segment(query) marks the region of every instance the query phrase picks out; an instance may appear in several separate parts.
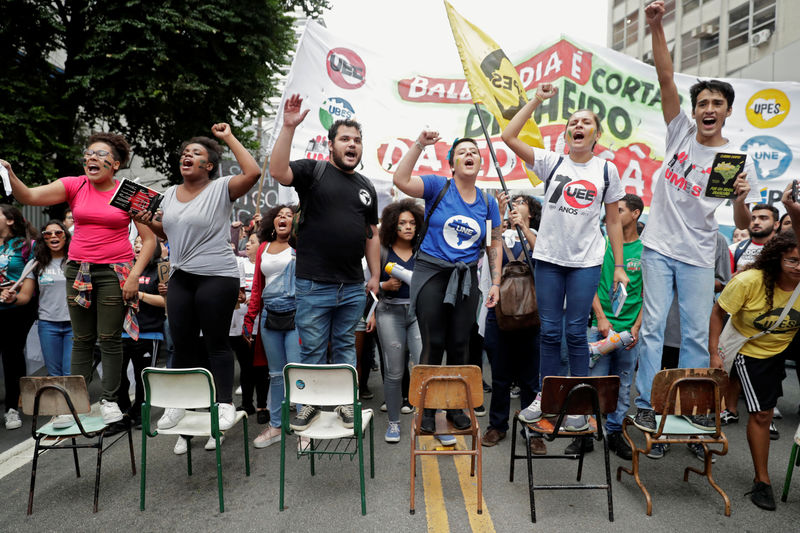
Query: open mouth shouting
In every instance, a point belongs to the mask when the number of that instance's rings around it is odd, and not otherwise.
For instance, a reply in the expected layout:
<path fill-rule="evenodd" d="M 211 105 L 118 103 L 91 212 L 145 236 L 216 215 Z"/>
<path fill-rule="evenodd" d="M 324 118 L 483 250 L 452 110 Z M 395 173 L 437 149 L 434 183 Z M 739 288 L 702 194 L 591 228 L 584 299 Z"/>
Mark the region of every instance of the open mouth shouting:
<path fill-rule="evenodd" d="M 707 115 L 703 117 L 702 122 L 703 129 L 710 130 L 715 128 L 717 124 L 717 117 L 714 115 Z"/>
<path fill-rule="evenodd" d="M 92 176 L 96 176 L 100 174 L 102 169 L 102 165 L 96 161 L 86 161 L 84 165 L 87 175 Z"/>

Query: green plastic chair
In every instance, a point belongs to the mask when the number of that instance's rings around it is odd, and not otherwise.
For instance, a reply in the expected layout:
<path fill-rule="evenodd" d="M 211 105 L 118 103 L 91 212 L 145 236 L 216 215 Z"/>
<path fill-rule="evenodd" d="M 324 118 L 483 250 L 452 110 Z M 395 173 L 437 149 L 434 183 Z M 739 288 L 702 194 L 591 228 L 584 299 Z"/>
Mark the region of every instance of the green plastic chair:
<path fill-rule="evenodd" d="M 363 409 L 358 396 L 359 389 L 356 369 L 351 365 L 343 364 L 317 365 L 288 363 L 283 369 L 285 392 L 281 414 L 281 442 L 279 510 L 284 511 L 285 456 L 287 436 L 293 434 L 310 439 L 311 444 L 303 450 L 297 450 L 297 457 L 309 456 L 311 475 L 315 475 L 315 459 L 317 455 L 348 457 L 352 460 L 357 454 L 359 466 L 362 516 L 366 514 L 363 440 L 365 431 L 369 426 L 370 477 L 374 478 L 373 409 Z M 304 431 L 294 431 L 290 429 L 290 407 L 292 403 L 320 406 L 354 405 L 354 419 L 353 428 L 346 428 L 337 413 L 322 410 L 320 417 Z"/>
<path fill-rule="evenodd" d="M 192 475 L 191 439 L 197 436 L 214 437 L 216 441 L 216 458 L 219 504 L 220 513 L 224 512 L 224 506 L 220 438 L 218 406 L 213 378 L 210 372 L 204 368 L 168 369 L 149 367 L 142 370 L 142 380 L 144 385 L 145 399 L 142 409 L 142 436 L 140 509 L 145 510 L 146 463 L 147 455 L 147 439 L 161 434 L 180 435 L 188 440 L 187 453 L 188 475 Z M 176 408 L 187 408 L 185 416 L 173 428 L 152 430 L 151 417 L 151 407 Z M 248 437 L 248 420 L 245 412 L 240 410 L 236 412 L 235 424 L 243 420 L 243 437 L 246 475 L 250 476 Z M 207 409 L 211 411 L 189 411 L 188 409 Z"/>
<path fill-rule="evenodd" d="M 798 449 L 800 449 L 800 425 L 799 425 L 794 436 L 794 442 L 793 442 L 785 481 L 781 498 L 782 503 L 787 501 L 793 470 L 796 466 L 800 466 L 800 457 L 798 454 Z"/>
<path fill-rule="evenodd" d="M 91 409 L 87 388 L 83 376 L 54 376 L 50 377 L 24 377 L 20 379 L 20 387 L 23 413 L 33 416 L 31 431 L 35 444 L 32 466 L 27 515 L 32 514 L 34 490 L 39 456 L 47 450 L 72 449 L 76 473 L 76 477 L 81 477 L 77 451 L 80 447 L 97 449 L 97 464 L 96 468 L 93 513 L 98 511 L 100 476 L 103 452 L 127 435 L 130 453 L 132 475 L 136 474 L 130 419 L 125 416 L 126 430 L 104 446 L 104 434 L 107 427 L 101 416 L 89 416 Z M 37 430 L 39 415 L 51 416 L 58 415 L 71 415 L 75 421 L 74 425 L 64 428 L 54 428 L 51 420 Z M 93 442 L 78 444 L 76 439 L 81 437 Z M 72 444 L 64 444 L 69 440 Z"/>

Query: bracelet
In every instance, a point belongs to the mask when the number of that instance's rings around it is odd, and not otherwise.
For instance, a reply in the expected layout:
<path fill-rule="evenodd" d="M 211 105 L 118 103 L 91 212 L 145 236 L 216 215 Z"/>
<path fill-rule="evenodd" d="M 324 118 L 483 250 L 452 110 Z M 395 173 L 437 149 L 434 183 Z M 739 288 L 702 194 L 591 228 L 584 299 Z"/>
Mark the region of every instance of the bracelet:
<path fill-rule="evenodd" d="M 625 265 L 619 264 L 615 264 L 615 267 L 620 268 L 625 268 Z"/>
<path fill-rule="evenodd" d="M 535 98 L 541 103 L 545 102 L 544 101 L 544 98 L 537 92 L 535 94 Z"/>
<path fill-rule="evenodd" d="M 499 288 L 500 284 L 496 283 L 492 283 L 491 287 L 492 286 L 498 286 Z"/>
<path fill-rule="evenodd" d="M 421 144 L 417 139 L 414 144 L 414 146 L 418 147 L 421 150 L 419 151 L 423 151 L 425 150 L 425 146 Z"/>

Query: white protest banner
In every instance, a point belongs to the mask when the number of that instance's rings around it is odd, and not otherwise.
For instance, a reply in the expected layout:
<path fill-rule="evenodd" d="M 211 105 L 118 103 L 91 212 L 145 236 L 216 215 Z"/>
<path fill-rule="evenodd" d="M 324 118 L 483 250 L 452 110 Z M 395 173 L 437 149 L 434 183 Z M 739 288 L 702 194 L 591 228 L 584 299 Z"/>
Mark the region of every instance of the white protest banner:
<path fill-rule="evenodd" d="M 387 43 L 381 51 L 346 40 L 311 21 L 301 39 L 289 74 L 284 97 L 298 92 L 311 111 L 294 135 L 291 158 L 327 159 L 328 152 L 326 130 L 335 119 L 353 117 L 363 124 L 364 152 L 360 172 L 373 181 L 386 204 L 393 169 L 425 125 L 439 131 L 443 140 L 426 150 L 415 166 L 415 174 L 435 173 L 448 176 L 447 152 L 455 137 L 476 137 L 484 161 L 477 181 L 482 188 L 500 188 L 457 56 L 442 59 L 441 73 L 417 73 L 399 48 Z M 538 107 L 534 115 L 547 149 L 564 152 L 563 132 L 569 115 L 577 109 L 590 108 L 600 116 L 603 134 L 594 153 L 615 163 L 627 191 L 641 196 L 648 207 L 651 201 L 653 180 L 663 162 L 666 129 L 660 109 L 660 93 L 654 68 L 623 54 L 563 36 L 558 40 L 523 51 L 505 50 L 530 96 L 538 84 L 548 82 L 558 85 L 558 94 Z M 800 101 L 800 84 L 792 82 L 766 82 L 742 79 L 725 79 L 733 85 L 736 95 L 731 116 L 722 133 L 755 161 L 763 201 L 779 205 L 781 191 L 793 177 L 800 177 L 800 163 L 793 156 L 800 151 L 800 115 L 791 111 L 793 101 Z M 521 164 L 500 139 L 500 128 L 490 113 L 484 112 L 498 161 L 510 188 L 531 189 Z M 698 80 L 693 76 L 675 75 L 685 113 L 691 114 L 689 87 Z M 732 225 L 732 209 L 723 207 L 716 213 L 721 224 Z M 282 120 L 279 113 L 272 139 L 273 143 Z M 503 36 L 493 36 L 501 48 Z"/>

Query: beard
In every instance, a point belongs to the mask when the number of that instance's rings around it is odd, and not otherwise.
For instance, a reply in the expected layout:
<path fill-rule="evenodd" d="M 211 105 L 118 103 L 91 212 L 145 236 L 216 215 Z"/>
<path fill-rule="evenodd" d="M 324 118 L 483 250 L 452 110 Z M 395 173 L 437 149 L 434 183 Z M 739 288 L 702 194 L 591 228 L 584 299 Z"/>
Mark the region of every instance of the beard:
<path fill-rule="evenodd" d="M 330 158 L 337 167 L 347 172 L 352 171 L 357 167 L 361 160 L 360 156 L 357 158 L 356 163 L 352 165 L 348 164 L 343 161 L 343 154 L 338 152 L 337 150 L 333 149 L 330 154 Z"/>
<path fill-rule="evenodd" d="M 763 238 L 768 237 L 773 234 L 774 230 L 771 226 L 766 228 L 759 231 L 755 231 L 748 229 L 749 234 L 751 239 L 756 238 L 760 239 Z"/>

